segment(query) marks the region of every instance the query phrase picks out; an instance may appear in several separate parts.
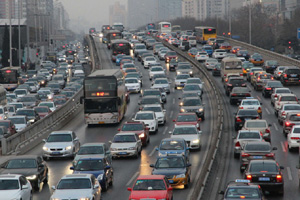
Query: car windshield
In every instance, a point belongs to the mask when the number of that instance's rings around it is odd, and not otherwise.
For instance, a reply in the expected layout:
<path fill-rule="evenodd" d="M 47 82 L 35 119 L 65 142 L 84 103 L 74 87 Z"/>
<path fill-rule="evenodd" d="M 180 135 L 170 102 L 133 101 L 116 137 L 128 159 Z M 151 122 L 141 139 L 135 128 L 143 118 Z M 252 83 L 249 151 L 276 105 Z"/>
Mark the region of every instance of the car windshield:
<path fill-rule="evenodd" d="M 174 128 L 173 135 L 183 135 L 187 134 L 189 135 L 193 134 L 197 134 L 197 131 L 195 127 L 182 127 L 178 126 Z"/>
<path fill-rule="evenodd" d="M 91 187 L 91 183 L 90 179 L 86 178 L 77 178 L 79 179 L 71 178 L 73 179 L 70 178 L 66 179 L 62 179 L 59 183 L 57 187 L 57 189 L 90 189 Z"/>
<path fill-rule="evenodd" d="M 19 184 L 18 180 L 14 180 L 8 179 L 10 180 L 0 179 L 0 190 L 15 190 L 19 189 Z"/>
<path fill-rule="evenodd" d="M 297 98 L 294 96 L 282 96 L 280 100 L 281 101 L 297 101 Z"/>
<path fill-rule="evenodd" d="M 184 86 L 183 91 L 192 91 L 196 90 L 197 91 L 201 90 L 199 86 L 200 85 L 187 85 L 189 84 L 185 85 L 185 88 Z"/>
<path fill-rule="evenodd" d="M 298 134 L 300 133 L 300 128 L 294 127 L 293 131 L 291 132 Z"/>
<path fill-rule="evenodd" d="M 149 61 L 155 61 L 157 60 L 153 57 L 146 57 L 146 59 L 144 60 Z"/>
<path fill-rule="evenodd" d="M 159 169 L 160 168 L 181 168 L 185 167 L 184 161 L 182 157 L 172 157 L 168 158 L 159 158 L 156 163 L 155 167 Z"/>
<path fill-rule="evenodd" d="M 67 102 L 66 101 L 65 99 L 64 99 L 59 99 L 54 101 L 55 105 L 62 105 Z"/>
<path fill-rule="evenodd" d="M 168 80 L 159 79 L 159 80 L 156 79 L 154 83 L 155 84 L 168 84 Z"/>
<path fill-rule="evenodd" d="M 285 105 L 283 109 L 286 110 L 300 110 L 300 105 Z"/>
<path fill-rule="evenodd" d="M 23 102 L 35 102 L 36 100 L 36 98 L 34 97 L 28 97 L 24 96 L 26 97 L 21 97 L 20 101 Z"/>
<path fill-rule="evenodd" d="M 177 120 L 175 121 L 180 122 L 188 122 L 197 121 L 196 115 L 178 115 Z"/>
<path fill-rule="evenodd" d="M 280 92 L 280 94 L 283 93 L 290 93 L 292 92 L 288 89 L 278 89 L 278 91 L 277 89 L 275 93 L 279 94 Z"/>
<path fill-rule="evenodd" d="M 126 78 L 132 78 L 130 77 L 136 78 L 140 78 L 140 75 L 136 73 L 128 73 L 126 76 Z"/>
<path fill-rule="evenodd" d="M 254 116 L 258 115 L 258 114 L 257 110 L 252 109 L 254 110 L 250 109 L 252 110 L 248 109 L 250 110 L 242 109 L 241 109 L 239 110 L 237 115 L 241 115 L 239 116 L 244 115 L 254 115 Z"/>
<path fill-rule="evenodd" d="M 300 121 L 300 113 L 299 115 L 297 114 L 293 114 L 295 115 L 291 115 L 290 118 L 291 121 Z"/>
<path fill-rule="evenodd" d="M 27 91 L 25 90 L 15 90 L 14 93 L 18 95 L 23 95 L 27 94 Z"/>
<path fill-rule="evenodd" d="M 259 162 L 257 163 L 251 163 L 249 168 L 249 172 L 259 172 L 264 173 L 269 172 L 273 172 L 277 173 L 278 172 L 278 168 L 276 164 L 274 163 Z"/>
<path fill-rule="evenodd" d="M 23 117 L 13 117 L 11 118 L 7 118 L 14 124 L 26 124 L 26 119 Z"/>
<path fill-rule="evenodd" d="M 239 139 L 260 139 L 260 133 L 258 132 L 240 132 L 238 138 Z"/>
<path fill-rule="evenodd" d="M 181 74 L 183 75 L 179 75 L 175 78 L 178 79 L 187 79 L 191 77 L 187 74 Z"/>
<path fill-rule="evenodd" d="M 177 68 L 178 70 L 183 69 L 192 69 L 192 67 L 188 65 L 182 65 Z"/>
<path fill-rule="evenodd" d="M 154 118 L 153 114 L 151 113 L 140 113 L 136 114 L 136 115 L 135 119 L 138 120 L 153 120 Z"/>
<path fill-rule="evenodd" d="M 232 93 L 248 93 L 249 91 L 248 92 L 249 89 L 245 87 L 236 87 L 232 89 Z"/>
<path fill-rule="evenodd" d="M 290 74 L 300 74 L 300 69 L 289 69 L 286 71 Z"/>
<path fill-rule="evenodd" d="M 157 98 L 143 98 L 141 102 L 142 105 L 151 104 L 160 104 L 160 100 Z"/>
<path fill-rule="evenodd" d="M 55 105 L 51 102 L 43 102 L 38 105 L 40 106 L 48 106 L 46 107 L 53 108 L 54 106 Z"/>
<path fill-rule="evenodd" d="M 18 110 L 16 113 L 16 115 L 20 115 L 33 116 L 35 115 L 34 110 Z"/>
<path fill-rule="evenodd" d="M 234 198 L 239 199 L 242 197 L 246 199 L 258 199 L 260 197 L 260 193 L 258 189 L 256 188 L 247 187 L 243 188 L 240 187 L 236 188 L 231 187 L 226 191 L 225 198 L 232 199 Z"/>
<path fill-rule="evenodd" d="M 271 147 L 269 143 L 265 143 L 263 144 L 247 144 L 244 149 L 244 150 L 249 151 L 261 152 L 262 151 L 270 151 L 271 149 Z"/>
<path fill-rule="evenodd" d="M 133 190 L 166 190 L 166 186 L 163 180 L 161 179 L 141 179 L 137 180 L 133 187 Z"/>
<path fill-rule="evenodd" d="M 281 83 L 282 82 L 272 81 L 270 83 L 269 81 L 267 85 L 271 87 L 283 87 Z"/>
<path fill-rule="evenodd" d="M 80 155 L 98 154 L 104 154 L 103 146 L 84 146 L 80 147 L 80 148 L 77 154 Z"/>
<path fill-rule="evenodd" d="M 184 150 L 184 146 L 183 142 L 174 140 L 170 140 L 172 141 L 163 141 L 160 146 L 160 150 Z"/>
<path fill-rule="evenodd" d="M 200 98 L 195 99 L 197 98 L 193 99 L 184 99 L 183 104 L 183 106 L 201 106 L 202 104 Z"/>
<path fill-rule="evenodd" d="M 143 130 L 144 129 L 142 124 L 124 124 L 122 127 L 122 131 L 136 131 Z"/>
<path fill-rule="evenodd" d="M 155 67 L 151 68 L 151 71 L 162 71 L 164 70 L 160 67 Z"/>
<path fill-rule="evenodd" d="M 143 96 L 152 96 L 150 95 L 160 96 L 161 95 L 160 91 L 156 90 L 158 91 L 154 90 L 146 90 L 143 92 Z"/>
<path fill-rule="evenodd" d="M 194 83 L 201 84 L 201 80 L 199 79 L 188 79 L 187 82 L 187 84 Z"/>
<path fill-rule="evenodd" d="M 162 112 L 162 108 L 160 107 L 145 107 L 144 106 L 143 111 L 151 111 L 158 112 Z"/>
<path fill-rule="evenodd" d="M 56 88 L 60 89 L 60 85 L 58 84 L 48 84 L 47 86 L 51 88 Z"/>
<path fill-rule="evenodd" d="M 3 127 L 9 128 L 10 124 L 9 122 L 4 121 L 0 121 L 0 126 L 5 126 Z"/>
<path fill-rule="evenodd" d="M 50 134 L 49 138 L 48 136 L 47 142 L 71 142 L 72 140 L 72 138 L 70 134 Z"/>
<path fill-rule="evenodd" d="M 116 143 L 129 143 L 136 142 L 136 139 L 134 135 L 115 135 L 113 139 L 113 142 Z"/>
<path fill-rule="evenodd" d="M 243 101 L 241 105 L 259 105 L 261 104 L 257 101 Z"/>
<path fill-rule="evenodd" d="M 37 168 L 37 164 L 35 159 L 12 159 L 14 160 L 9 160 L 5 168 L 8 169 L 13 169 L 30 168 Z"/>
<path fill-rule="evenodd" d="M 103 160 L 101 159 L 90 159 L 86 160 L 79 160 L 76 165 L 74 169 L 77 171 L 97 171 L 102 170 L 104 169 Z"/>
<path fill-rule="evenodd" d="M 38 107 L 34 108 L 35 111 L 39 113 L 48 113 L 49 109 L 48 111 L 47 107 Z"/>
<path fill-rule="evenodd" d="M 138 80 L 136 79 L 125 79 L 125 83 L 138 83 Z"/>
<path fill-rule="evenodd" d="M 243 84 L 245 81 L 242 79 L 231 79 L 233 78 L 229 79 L 228 83 L 233 84 L 241 84 L 239 83 Z"/>

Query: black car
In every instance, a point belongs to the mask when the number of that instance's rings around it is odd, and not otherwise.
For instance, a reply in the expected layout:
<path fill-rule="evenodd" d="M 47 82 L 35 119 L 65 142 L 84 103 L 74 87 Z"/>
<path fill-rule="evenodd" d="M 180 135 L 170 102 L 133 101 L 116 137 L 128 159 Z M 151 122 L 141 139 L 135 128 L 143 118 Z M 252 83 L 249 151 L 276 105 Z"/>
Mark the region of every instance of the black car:
<path fill-rule="evenodd" d="M 251 160 L 248 165 L 248 166 L 244 172 L 244 177 L 252 183 L 259 184 L 263 191 L 274 192 L 278 193 L 281 195 L 285 194 L 284 193 L 284 182 L 283 175 L 281 171 L 284 168 L 278 164 L 275 160 Z"/>
<path fill-rule="evenodd" d="M 40 183 L 44 182 L 46 184 L 48 181 L 48 168 L 42 157 L 38 155 L 23 155 L 21 156 L 14 156 L 7 161 L 3 167 L 1 174 L 21 174 L 25 176 L 31 183 L 31 184 L 36 191 L 39 191 L 40 187 Z"/>
<path fill-rule="evenodd" d="M 257 111 L 256 109 L 239 109 L 237 113 L 236 112 L 235 120 L 235 124 L 234 122 L 235 128 L 236 131 L 240 130 L 243 126 L 246 120 L 253 119 L 259 119 L 260 117 L 260 116 Z"/>
<path fill-rule="evenodd" d="M 300 84 L 300 69 L 297 67 L 287 67 L 289 68 L 285 68 L 281 75 L 281 76 L 280 80 L 283 85 L 294 84 Z"/>
<path fill-rule="evenodd" d="M 220 76 L 221 74 L 220 75 L 220 70 L 221 64 L 219 63 L 215 65 L 212 70 L 212 75 L 215 76 Z"/>
<path fill-rule="evenodd" d="M 16 115 L 23 115 L 27 116 L 28 119 L 31 124 L 32 124 L 38 121 L 39 119 L 40 121 L 40 117 L 39 114 L 33 109 L 29 109 L 23 108 L 18 110 L 17 109 Z"/>
<path fill-rule="evenodd" d="M 284 86 L 280 83 L 282 82 L 276 81 L 269 81 L 263 86 L 262 91 L 262 97 L 263 95 L 266 99 L 266 97 L 270 97 L 273 92 L 274 88 L 281 88 Z"/>
<path fill-rule="evenodd" d="M 224 86 L 225 88 L 226 95 L 228 96 L 234 87 L 246 87 L 246 85 L 245 81 L 243 77 L 231 77 Z"/>
<path fill-rule="evenodd" d="M 241 50 L 237 51 L 237 55 L 236 53 L 237 57 L 244 57 L 247 61 L 250 57 L 250 55 L 248 51 L 246 50 Z"/>
<path fill-rule="evenodd" d="M 251 184 L 249 180 L 241 179 L 237 179 L 237 180 L 229 182 L 225 191 L 221 191 L 218 193 L 223 195 L 223 196 L 222 200 L 233 200 L 242 199 L 261 200 L 266 200 L 260 186 L 255 184 Z"/>
<path fill-rule="evenodd" d="M 234 87 L 231 92 L 229 96 L 230 98 L 230 104 L 232 105 L 242 101 L 242 99 L 244 99 L 248 97 L 252 97 L 251 96 L 249 89 L 246 87 Z"/>
<path fill-rule="evenodd" d="M 279 66 L 278 61 L 274 60 L 266 60 L 264 63 L 263 67 L 264 71 L 268 72 L 266 73 L 272 73 L 272 75 L 278 66 Z"/>
<path fill-rule="evenodd" d="M 273 151 L 278 149 L 275 147 L 272 148 L 271 144 L 269 142 L 261 141 L 252 141 L 246 143 L 241 151 L 240 156 L 241 154 L 240 163 L 240 169 L 242 173 L 246 168 L 251 160 L 264 159 L 269 159 L 273 160 L 275 159 L 275 155 L 273 152 Z"/>

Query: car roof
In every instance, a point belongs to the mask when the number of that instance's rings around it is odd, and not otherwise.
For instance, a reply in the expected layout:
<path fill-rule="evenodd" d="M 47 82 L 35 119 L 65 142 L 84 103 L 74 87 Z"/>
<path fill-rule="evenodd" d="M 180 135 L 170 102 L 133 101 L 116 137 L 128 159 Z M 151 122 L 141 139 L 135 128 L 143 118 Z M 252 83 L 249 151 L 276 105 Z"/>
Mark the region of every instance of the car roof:
<path fill-rule="evenodd" d="M 165 138 L 161 140 L 161 142 L 166 141 L 175 141 L 173 140 L 178 141 L 186 141 L 182 138 Z"/>
<path fill-rule="evenodd" d="M 9 160 L 20 159 L 35 159 L 41 156 L 37 155 L 15 155 L 17 156 L 13 156 L 8 159 L 9 162 Z"/>
<path fill-rule="evenodd" d="M 80 178 L 90 178 L 94 175 L 90 174 L 68 174 L 70 175 L 66 175 L 61 178 L 61 179 L 65 179 Z"/>
<path fill-rule="evenodd" d="M 137 177 L 137 180 L 142 179 L 142 180 L 153 179 L 164 179 L 165 175 L 141 175 Z"/>
<path fill-rule="evenodd" d="M 50 133 L 50 135 L 53 134 L 72 134 L 72 131 L 66 130 L 63 130 L 59 131 L 54 131 Z"/>
<path fill-rule="evenodd" d="M 274 160 L 250 160 L 249 164 L 252 163 L 276 163 L 276 161 Z"/>
<path fill-rule="evenodd" d="M 132 132 L 120 132 L 115 135 L 136 135 L 136 133 Z"/>
<path fill-rule="evenodd" d="M 1 174 L 0 177 L 0 179 L 20 179 L 18 178 L 23 175 L 18 174 Z"/>

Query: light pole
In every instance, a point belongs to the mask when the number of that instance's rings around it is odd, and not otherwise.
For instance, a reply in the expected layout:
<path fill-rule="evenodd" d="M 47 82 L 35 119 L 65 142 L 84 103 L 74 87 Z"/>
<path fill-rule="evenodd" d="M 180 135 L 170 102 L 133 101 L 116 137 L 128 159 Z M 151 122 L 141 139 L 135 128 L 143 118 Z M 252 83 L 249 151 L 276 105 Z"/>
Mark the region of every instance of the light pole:
<path fill-rule="evenodd" d="M 251 6 L 251 0 L 249 0 L 250 4 L 249 2 L 249 44 L 252 44 L 252 21 L 251 20 L 252 13 L 251 9 L 252 11 Z"/>
<path fill-rule="evenodd" d="M 9 50 L 10 60 L 9 58 L 10 67 L 12 67 L 12 12 L 11 8 L 12 10 L 12 4 L 11 6 L 12 1 L 9 1 L 9 6 L 8 4 L 9 8 Z"/>
<path fill-rule="evenodd" d="M 228 10 L 229 24 L 229 33 L 230 33 L 229 37 L 231 37 L 232 22 L 231 17 L 231 10 L 230 1 L 228 1 Z"/>
<path fill-rule="evenodd" d="M 18 34 L 18 50 L 19 54 L 18 52 L 19 57 L 18 55 L 19 59 L 19 66 L 20 68 L 22 64 L 21 61 L 21 54 L 22 56 L 21 51 L 21 30 L 20 21 L 22 10 L 22 0 L 19 0 L 18 3 L 18 31 L 19 29 Z"/>

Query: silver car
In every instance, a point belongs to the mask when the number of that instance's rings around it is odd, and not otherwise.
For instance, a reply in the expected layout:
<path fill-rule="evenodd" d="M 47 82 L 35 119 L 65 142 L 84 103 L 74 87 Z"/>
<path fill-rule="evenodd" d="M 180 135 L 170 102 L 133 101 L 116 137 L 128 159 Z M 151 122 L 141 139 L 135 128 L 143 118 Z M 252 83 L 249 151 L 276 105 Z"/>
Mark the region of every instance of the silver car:
<path fill-rule="evenodd" d="M 193 76 L 193 69 L 191 65 L 189 64 L 185 64 L 187 65 L 178 65 L 177 69 L 176 70 L 177 75 L 183 74 L 187 74 L 191 76 Z"/>
<path fill-rule="evenodd" d="M 170 86 L 169 82 L 167 78 L 159 78 L 155 79 L 155 80 L 151 88 L 156 89 L 163 88 L 166 93 L 169 94 L 170 92 Z"/>
<path fill-rule="evenodd" d="M 212 70 L 217 63 L 218 65 L 218 60 L 214 58 L 208 58 L 210 59 L 206 59 L 205 64 L 204 62 L 205 67 L 209 70 Z"/>
<path fill-rule="evenodd" d="M 203 104 L 201 99 L 198 97 L 184 97 L 180 103 L 180 113 L 184 113 L 193 112 L 200 118 L 203 120 L 205 120 L 205 110 L 204 105 L 206 104 Z"/>
<path fill-rule="evenodd" d="M 188 74 L 180 74 L 176 76 L 175 81 L 175 89 L 182 88 L 183 88 L 186 83 L 188 78 L 190 78 L 190 75 Z"/>

